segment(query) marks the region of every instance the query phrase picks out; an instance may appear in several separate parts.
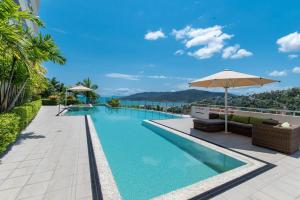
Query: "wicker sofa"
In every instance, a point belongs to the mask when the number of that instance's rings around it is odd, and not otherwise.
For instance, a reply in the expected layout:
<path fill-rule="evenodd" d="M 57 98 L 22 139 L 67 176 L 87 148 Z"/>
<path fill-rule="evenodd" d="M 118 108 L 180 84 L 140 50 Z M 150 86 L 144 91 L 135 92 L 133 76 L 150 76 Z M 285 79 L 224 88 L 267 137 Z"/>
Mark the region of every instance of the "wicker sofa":
<path fill-rule="evenodd" d="M 201 131 L 210 132 L 215 132 L 224 131 L 225 127 L 225 123 L 224 120 L 220 119 L 195 119 L 193 120 L 194 124 L 194 129 L 203 130 Z"/>
<path fill-rule="evenodd" d="M 277 126 L 272 126 L 263 124 L 253 125 L 252 142 L 252 144 L 255 145 L 264 147 L 276 150 L 283 153 L 290 154 L 291 154 L 299 150 L 300 144 L 300 126 L 293 126 L 290 128 L 284 128 Z"/>
<path fill-rule="evenodd" d="M 237 116 L 229 115 L 228 118 L 228 131 L 233 133 L 250 137 L 252 136 L 253 123 L 254 122 L 249 119 L 255 119 L 253 118 L 242 116 Z M 200 130 L 208 132 L 213 132 L 224 131 L 225 127 L 224 115 L 219 115 L 214 113 L 210 113 L 209 118 L 211 119 L 194 119 L 194 128 Z M 257 120 L 259 119 L 255 118 L 257 122 Z"/>
<path fill-rule="evenodd" d="M 253 124 L 249 124 L 238 122 L 233 121 L 229 121 L 228 124 L 228 130 L 229 132 L 245 136 L 250 137 L 252 136 Z"/>

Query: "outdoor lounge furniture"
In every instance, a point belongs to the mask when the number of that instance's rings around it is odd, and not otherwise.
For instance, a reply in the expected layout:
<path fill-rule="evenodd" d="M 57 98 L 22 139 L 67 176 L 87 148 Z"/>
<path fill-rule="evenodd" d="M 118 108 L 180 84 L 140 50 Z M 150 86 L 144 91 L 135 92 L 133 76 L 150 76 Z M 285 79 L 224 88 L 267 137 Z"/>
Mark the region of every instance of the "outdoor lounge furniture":
<path fill-rule="evenodd" d="M 208 132 L 213 132 L 224 131 L 225 125 L 225 124 L 224 120 L 218 119 L 195 119 L 193 120 L 194 124 L 194 129 L 197 129 Z"/>
<path fill-rule="evenodd" d="M 276 150 L 287 154 L 291 154 L 299 150 L 300 144 L 300 127 L 298 126 L 293 126 L 289 128 L 283 128 L 279 126 L 274 126 L 262 124 L 253 126 L 252 143 L 254 145 L 260 146 Z"/>
<path fill-rule="evenodd" d="M 252 132 L 253 126 L 252 124 L 247 124 L 233 121 L 229 121 L 228 124 L 228 128 L 229 132 L 250 137 L 252 136 Z"/>
<path fill-rule="evenodd" d="M 278 120 L 268 119 L 263 119 L 252 117 L 233 115 L 229 115 L 228 118 L 228 128 L 229 132 L 249 137 L 252 137 L 253 128 L 253 124 L 268 124 L 269 126 L 278 124 Z M 220 114 L 218 119 L 216 119 L 216 114 L 212 114 L 210 113 L 209 115 L 210 119 L 194 119 L 194 128 L 197 129 L 208 132 L 211 132 L 224 131 L 225 126 L 224 115 Z"/>

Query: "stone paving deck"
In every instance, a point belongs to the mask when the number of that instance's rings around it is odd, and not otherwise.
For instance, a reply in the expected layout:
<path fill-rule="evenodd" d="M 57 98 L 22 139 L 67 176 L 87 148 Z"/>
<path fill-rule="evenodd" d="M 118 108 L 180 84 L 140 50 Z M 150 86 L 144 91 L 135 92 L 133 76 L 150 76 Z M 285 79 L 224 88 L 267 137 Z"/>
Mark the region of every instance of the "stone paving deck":
<path fill-rule="evenodd" d="M 225 134 L 224 132 L 216 133 L 206 133 L 193 129 L 193 122 L 191 118 L 186 118 L 184 119 L 156 120 L 156 122 L 192 135 L 220 145 L 259 159 L 266 161 L 275 165 L 275 167 L 221 194 L 212 199 L 233 200 L 296 200 L 294 199 L 300 200 L 300 150 L 291 156 L 285 155 L 271 150 L 251 145 L 251 138 L 242 136 L 235 134 Z"/>
<path fill-rule="evenodd" d="M 62 200 L 75 199 L 92 199 L 92 194 L 88 153 L 86 137 L 85 121 L 83 116 L 66 116 L 56 117 L 57 107 L 53 106 L 43 106 L 37 116 L 27 128 L 21 134 L 20 138 L 4 156 L 0 160 L 0 199 L 7 200 L 22 199 L 26 200 L 33 199 L 37 200 L 40 199 Z"/>

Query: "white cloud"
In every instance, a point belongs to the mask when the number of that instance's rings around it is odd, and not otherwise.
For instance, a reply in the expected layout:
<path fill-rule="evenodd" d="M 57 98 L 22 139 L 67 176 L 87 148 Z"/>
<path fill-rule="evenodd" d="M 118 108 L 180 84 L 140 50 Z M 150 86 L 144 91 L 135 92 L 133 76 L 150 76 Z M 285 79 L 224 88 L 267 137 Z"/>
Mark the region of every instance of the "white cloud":
<path fill-rule="evenodd" d="M 183 55 L 184 54 L 184 50 L 180 49 L 181 50 L 177 50 L 174 54 L 175 55 Z"/>
<path fill-rule="evenodd" d="M 253 53 L 244 49 L 240 49 L 240 46 L 238 45 L 234 45 L 236 46 L 230 46 L 224 49 L 223 48 L 223 52 L 222 57 L 225 59 L 238 59 L 251 56 L 253 55 Z"/>
<path fill-rule="evenodd" d="M 298 57 L 300 55 L 295 54 L 292 54 L 288 55 L 289 60 L 290 59 L 294 59 Z"/>
<path fill-rule="evenodd" d="M 300 34 L 297 32 L 293 32 L 295 33 L 291 33 L 283 37 L 282 37 L 277 40 L 277 44 L 279 45 L 279 51 L 284 52 L 291 52 L 300 51 Z"/>
<path fill-rule="evenodd" d="M 172 35 L 175 36 L 176 40 L 180 40 L 186 38 L 188 34 L 192 28 L 191 26 L 187 26 L 184 28 L 179 30 L 173 29 L 172 31 Z"/>
<path fill-rule="evenodd" d="M 178 80 L 191 81 L 196 79 L 197 78 L 185 77 L 171 77 L 174 79 Z"/>
<path fill-rule="evenodd" d="M 300 73 L 300 67 L 294 67 L 292 71 L 294 73 Z"/>
<path fill-rule="evenodd" d="M 285 70 L 281 71 L 273 70 L 275 71 L 270 72 L 269 75 L 270 76 L 278 77 L 287 76 L 287 72 Z"/>
<path fill-rule="evenodd" d="M 153 76 L 148 76 L 148 78 L 157 79 L 165 79 L 169 78 L 163 75 L 151 75 Z"/>
<path fill-rule="evenodd" d="M 219 53 L 223 49 L 225 41 L 226 40 L 230 39 L 234 36 L 223 32 L 221 26 L 216 25 L 216 26 L 205 28 L 193 28 L 190 26 L 188 26 L 180 30 L 173 30 L 171 34 L 175 36 L 176 40 L 182 40 L 185 45 L 185 47 L 189 49 L 189 48 L 201 46 L 202 47 L 193 52 L 188 52 L 188 55 L 194 57 L 198 59 L 204 59 L 211 58 L 215 53 Z"/>
<path fill-rule="evenodd" d="M 149 40 L 156 40 L 161 38 L 165 38 L 166 37 L 162 30 L 157 30 L 159 31 L 152 31 L 154 32 L 149 31 L 146 35 L 145 33 L 144 39 Z"/>
<path fill-rule="evenodd" d="M 139 80 L 139 76 L 137 75 L 133 75 L 118 73 L 108 73 L 110 74 L 106 74 L 105 76 L 111 78 L 116 78 L 128 80 Z"/>

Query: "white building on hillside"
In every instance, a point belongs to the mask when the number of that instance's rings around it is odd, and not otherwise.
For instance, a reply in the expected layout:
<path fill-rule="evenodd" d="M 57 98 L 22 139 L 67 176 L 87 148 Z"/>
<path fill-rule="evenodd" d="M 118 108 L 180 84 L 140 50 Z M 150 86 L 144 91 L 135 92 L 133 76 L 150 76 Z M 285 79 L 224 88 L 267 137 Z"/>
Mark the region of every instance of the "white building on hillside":
<path fill-rule="evenodd" d="M 28 10 L 28 9 L 32 11 L 37 17 L 39 8 L 40 0 L 14 0 L 16 3 L 20 5 L 22 10 Z M 36 33 L 38 32 L 38 26 L 29 21 L 26 21 L 26 25 L 30 28 Z"/>

